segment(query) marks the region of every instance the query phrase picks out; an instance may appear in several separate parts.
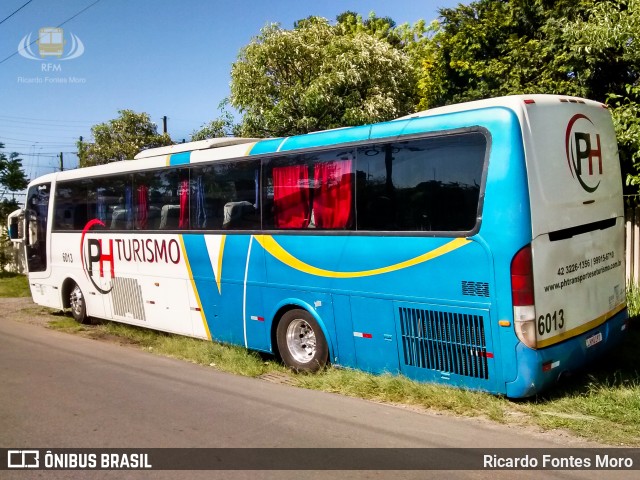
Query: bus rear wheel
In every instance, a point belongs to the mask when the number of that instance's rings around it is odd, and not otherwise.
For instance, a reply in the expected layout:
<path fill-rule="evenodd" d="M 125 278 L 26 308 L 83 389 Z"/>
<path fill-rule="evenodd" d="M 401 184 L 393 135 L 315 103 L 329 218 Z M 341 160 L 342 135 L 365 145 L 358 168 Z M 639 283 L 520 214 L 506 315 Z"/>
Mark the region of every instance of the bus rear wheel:
<path fill-rule="evenodd" d="M 86 312 L 86 304 L 84 296 L 80 288 L 77 284 L 74 284 L 69 295 L 69 303 L 71 310 L 72 315 L 75 320 L 79 323 L 83 324 L 88 323 L 88 318 Z"/>
<path fill-rule="evenodd" d="M 315 372 L 321 369 L 328 363 L 328 348 L 326 339 L 318 323 L 306 310 L 295 309 L 287 312 L 283 315 L 277 327 L 276 336 L 279 353 L 285 365 L 297 372 Z"/>

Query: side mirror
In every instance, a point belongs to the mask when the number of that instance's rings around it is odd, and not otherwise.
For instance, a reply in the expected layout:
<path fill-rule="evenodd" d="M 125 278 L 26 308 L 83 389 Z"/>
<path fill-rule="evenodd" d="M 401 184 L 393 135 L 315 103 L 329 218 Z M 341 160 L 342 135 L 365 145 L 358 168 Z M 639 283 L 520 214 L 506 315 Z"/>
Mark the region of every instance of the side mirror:
<path fill-rule="evenodd" d="M 17 220 L 13 220 L 9 225 L 9 238 L 12 240 L 18 240 L 19 238 L 18 228 L 18 224 Z"/>
<path fill-rule="evenodd" d="M 20 209 L 11 213 L 8 218 L 8 232 L 10 240 L 14 242 L 20 242 L 24 240 L 24 210 Z"/>

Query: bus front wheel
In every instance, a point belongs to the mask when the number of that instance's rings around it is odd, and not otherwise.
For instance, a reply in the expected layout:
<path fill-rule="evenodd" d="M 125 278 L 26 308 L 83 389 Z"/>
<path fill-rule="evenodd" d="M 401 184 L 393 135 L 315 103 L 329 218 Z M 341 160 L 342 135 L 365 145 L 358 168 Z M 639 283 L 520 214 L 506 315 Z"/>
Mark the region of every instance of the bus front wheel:
<path fill-rule="evenodd" d="M 69 296 L 69 302 L 73 318 L 79 323 L 83 324 L 88 322 L 88 318 L 86 312 L 86 304 L 84 296 L 80 288 L 77 284 L 74 284 Z"/>
<path fill-rule="evenodd" d="M 328 363 L 328 344 L 318 323 L 306 310 L 296 309 L 287 312 L 283 315 L 278 325 L 276 334 L 278 350 L 285 365 L 297 372 L 315 372 L 321 369 Z"/>

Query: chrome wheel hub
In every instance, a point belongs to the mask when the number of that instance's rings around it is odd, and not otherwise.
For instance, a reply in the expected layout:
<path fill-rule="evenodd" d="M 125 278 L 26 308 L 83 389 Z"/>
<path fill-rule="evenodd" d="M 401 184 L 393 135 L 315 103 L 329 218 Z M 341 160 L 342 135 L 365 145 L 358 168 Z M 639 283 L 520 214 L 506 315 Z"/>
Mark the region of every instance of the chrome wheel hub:
<path fill-rule="evenodd" d="M 312 327 L 309 323 L 302 319 L 296 319 L 290 323 L 287 329 L 286 336 L 287 346 L 291 354 L 296 361 L 300 363 L 309 363 L 314 358 L 316 350 L 316 337 Z"/>

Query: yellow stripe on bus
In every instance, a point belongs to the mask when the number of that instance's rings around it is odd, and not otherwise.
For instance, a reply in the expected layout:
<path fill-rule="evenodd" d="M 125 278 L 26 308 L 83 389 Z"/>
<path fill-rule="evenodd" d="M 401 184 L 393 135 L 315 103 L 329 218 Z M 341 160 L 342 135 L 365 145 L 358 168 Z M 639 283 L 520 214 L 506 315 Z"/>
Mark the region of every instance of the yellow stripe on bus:
<path fill-rule="evenodd" d="M 420 264 L 451 252 L 468 244 L 470 240 L 463 238 L 455 239 L 435 249 L 418 256 L 389 266 L 368 270 L 345 272 L 327 270 L 310 265 L 300 260 L 292 255 L 287 251 L 270 235 L 256 235 L 254 238 L 267 252 L 287 266 L 307 274 L 323 277 L 336 278 L 357 278 L 378 275 L 393 272 Z"/>
<path fill-rule="evenodd" d="M 217 264 L 216 281 L 219 293 L 221 295 L 221 279 L 222 265 L 224 248 L 226 239 L 226 235 L 222 235 L 221 237 Z"/>
<path fill-rule="evenodd" d="M 179 235 L 180 244 L 182 255 L 185 260 L 188 272 L 188 276 L 191 283 L 200 312 L 201 317 L 208 339 L 212 341 L 212 338 L 209 330 L 201 300 L 193 276 L 192 271 L 184 243 L 183 236 Z"/>
<path fill-rule="evenodd" d="M 543 348 L 560 342 L 572 337 L 579 335 L 599 326 L 626 308 L 626 301 L 617 307 L 603 315 L 587 323 L 550 338 L 539 341 L 536 343 L 537 348 Z"/>

